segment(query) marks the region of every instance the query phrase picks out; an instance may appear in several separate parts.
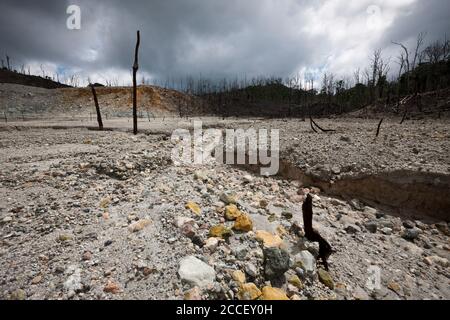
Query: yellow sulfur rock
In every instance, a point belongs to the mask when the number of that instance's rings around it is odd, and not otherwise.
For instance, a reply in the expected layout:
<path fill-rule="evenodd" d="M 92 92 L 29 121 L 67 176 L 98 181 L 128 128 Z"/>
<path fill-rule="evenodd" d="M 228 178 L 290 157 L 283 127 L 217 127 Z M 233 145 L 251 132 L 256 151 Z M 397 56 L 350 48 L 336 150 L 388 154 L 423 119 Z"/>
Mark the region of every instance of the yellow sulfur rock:
<path fill-rule="evenodd" d="M 227 220 L 235 220 L 240 216 L 242 215 L 242 212 L 238 210 L 237 206 L 233 204 L 232 204 L 225 207 L 225 216 Z"/>
<path fill-rule="evenodd" d="M 196 203 L 191 201 L 186 204 L 186 208 L 189 209 L 196 214 L 199 215 L 201 214 L 201 209 L 199 205 Z"/>
<path fill-rule="evenodd" d="M 261 296 L 261 292 L 256 286 L 254 283 L 247 283 L 241 285 L 239 290 L 237 296 L 239 300 L 254 300 Z"/>
<path fill-rule="evenodd" d="M 260 299 L 263 300 L 289 300 L 289 299 L 284 291 L 280 289 L 271 287 L 269 286 L 267 286 L 262 289 L 262 295 Z"/>
<path fill-rule="evenodd" d="M 277 235 L 274 235 L 266 231 L 262 230 L 257 230 L 256 233 L 256 239 L 264 244 L 264 246 L 268 248 L 275 247 L 280 247 L 283 243 L 282 239 Z"/>
<path fill-rule="evenodd" d="M 238 270 L 237 270 L 232 273 L 232 278 L 239 283 L 244 284 L 246 281 L 246 277 L 245 275 L 242 271 Z"/>
<path fill-rule="evenodd" d="M 209 236 L 211 237 L 224 238 L 229 237 L 231 234 L 231 230 L 226 227 L 225 225 L 221 224 L 211 227 L 211 228 L 209 232 Z"/>
<path fill-rule="evenodd" d="M 130 232 L 137 232 L 141 231 L 146 227 L 151 224 L 151 220 L 147 219 L 142 219 L 128 226 Z"/>
<path fill-rule="evenodd" d="M 111 201 L 112 200 L 108 197 L 103 198 L 100 202 L 100 207 L 104 209 L 108 207 L 110 205 Z"/>
<path fill-rule="evenodd" d="M 253 227 L 253 223 L 249 216 L 245 214 L 242 214 L 237 218 L 233 227 L 236 230 L 247 232 L 252 231 Z"/>

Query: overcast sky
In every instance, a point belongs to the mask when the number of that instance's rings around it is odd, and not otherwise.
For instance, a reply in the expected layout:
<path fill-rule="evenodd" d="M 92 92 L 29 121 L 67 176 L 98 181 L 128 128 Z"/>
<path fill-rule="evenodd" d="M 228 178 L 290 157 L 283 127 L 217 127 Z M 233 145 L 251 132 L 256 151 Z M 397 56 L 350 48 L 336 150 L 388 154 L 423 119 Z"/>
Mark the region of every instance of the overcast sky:
<path fill-rule="evenodd" d="M 131 68 L 137 29 L 141 30 L 140 77 L 164 79 L 168 77 L 176 77 L 201 74 L 205 77 L 249 77 L 261 75 L 289 76 L 297 73 L 312 74 L 318 79 L 325 70 L 341 76 L 351 76 L 355 68 L 367 66 L 370 54 L 374 49 L 381 48 L 385 57 L 394 60 L 398 50 L 390 41 L 399 41 L 412 46 L 419 32 L 427 31 L 427 42 L 443 37 L 450 29 L 450 1 L 444 0 L 269 0 L 102 0 L 98 1 L 76 0 L 35 1 L 31 0 L 0 0 L 0 40 L 1 56 L 8 54 L 17 70 L 23 64 L 31 66 L 33 72 L 39 73 L 41 64 L 48 73 L 78 74 L 84 81 L 89 77 L 94 81 L 105 83 L 105 79 L 118 79 L 120 84 L 131 83 Z M 81 30 L 69 30 L 66 26 L 67 15 L 66 10 L 71 3 L 81 7 Z"/>

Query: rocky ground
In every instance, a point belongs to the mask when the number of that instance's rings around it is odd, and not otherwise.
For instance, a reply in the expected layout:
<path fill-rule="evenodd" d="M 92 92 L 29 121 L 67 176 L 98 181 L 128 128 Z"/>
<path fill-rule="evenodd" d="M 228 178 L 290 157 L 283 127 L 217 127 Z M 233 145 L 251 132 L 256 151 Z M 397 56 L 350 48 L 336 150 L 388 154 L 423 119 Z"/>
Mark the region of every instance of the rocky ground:
<path fill-rule="evenodd" d="M 397 299 L 450 299 L 448 222 L 418 217 L 412 220 L 378 206 L 369 206 L 361 199 L 332 197 L 316 186 L 281 178 L 260 176 L 235 166 L 220 165 L 213 167 L 174 166 L 171 160 L 172 142 L 165 132 L 132 136 L 125 131 L 100 132 L 77 128 L 61 130 L 39 128 L 16 130 L 12 125 L 0 131 L 0 262 L 0 298 L 5 299 Z M 368 145 L 359 124 L 341 123 L 331 135 L 310 133 L 307 122 L 296 126 L 298 133 L 287 137 L 282 133 L 282 155 L 304 154 L 307 167 L 316 168 L 318 162 L 314 151 L 329 155 L 325 163 L 335 177 L 346 170 L 340 165 L 345 153 L 351 162 L 365 163 L 366 150 L 381 148 L 380 141 Z M 405 157 L 436 173 L 448 174 L 448 126 L 438 124 L 428 135 L 441 143 L 425 144 L 415 138 L 413 129 L 381 135 L 392 155 L 369 162 L 388 166 L 409 165 Z M 314 226 L 333 247 L 328 273 L 317 262 L 318 246 L 304 239 L 301 206 L 307 192 L 313 194 Z M 412 137 L 400 147 L 412 153 L 394 156 L 400 137 Z M 374 289 L 368 284 L 373 282 L 372 271 L 380 269 L 380 286 Z M 321 141 L 319 146 L 303 145 L 304 141 Z M 293 122 L 283 127 L 284 132 L 294 129 Z M 302 141 L 293 152 L 286 152 L 296 142 Z M 346 143 L 356 150 L 347 153 Z M 428 160 L 422 165 L 418 157 Z M 350 133 L 343 128 L 356 128 Z"/>

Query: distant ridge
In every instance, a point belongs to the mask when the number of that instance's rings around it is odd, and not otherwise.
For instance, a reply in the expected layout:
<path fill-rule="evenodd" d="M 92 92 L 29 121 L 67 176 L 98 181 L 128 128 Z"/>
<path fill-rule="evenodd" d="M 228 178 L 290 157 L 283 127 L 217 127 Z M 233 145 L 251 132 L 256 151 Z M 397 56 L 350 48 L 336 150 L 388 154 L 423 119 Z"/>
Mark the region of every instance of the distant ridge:
<path fill-rule="evenodd" d="M 54 81 L 50 79 L 43 78 L 39 76 L 27 75 L 8 70 L 5 68 L 0 69 L 0 83 L 7 83 L 18 84 L 28 86 L 39 87 L 48 89 L 65 88 L 69 88 L 70 86 L 60 83 Z"/>

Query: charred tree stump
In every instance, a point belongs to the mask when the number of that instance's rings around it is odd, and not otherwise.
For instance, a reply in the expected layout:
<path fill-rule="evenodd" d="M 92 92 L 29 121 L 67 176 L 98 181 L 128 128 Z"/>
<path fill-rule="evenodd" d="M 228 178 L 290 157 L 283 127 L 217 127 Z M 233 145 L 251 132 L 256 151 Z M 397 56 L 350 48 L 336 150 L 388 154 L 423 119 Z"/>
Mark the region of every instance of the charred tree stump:
<path fill-rule="evenodd" d="M 96 93 L 95 86 L 92 84 L 90 84 L 94 100 L 96 110 L 98 126 L 99 126 L 99 130 L 102 131 L 103 129 L 103 125 L 102 118 L 99 105 L 98 100 Z"/>
<path fill-rule="evenodd" d="M 400 124 L 402 124 L 406 119 L 407 113 L 407 109 L 405 105 L 405 110 L 402 118 Z"/>
<path fill-rule="evenodd" d="M 302 206 L 303 217 L 305 237 L 310 241 L 319 243 L 319 257 L 325 269 L 328 271 L 328 263 L 327 261 L 333 250 L 331 246 L 317 231 L 313 229 L 312 223 L 313 217 L 312 202 L 312 198 L 310 194 L 308 194 Z"/>
<path fill-rule="evenodd" d="M 380 132 L 381 125 L 384 119 L 385 118 L 382 118 L 379 123 L 377 129 L 376 133 L 376 137 L 378 137 Z"/>
<path fill-rule="evenodd" d="M 135 58 L 133 66 L 133 131 L 134 135 L 136 135 L 138 131 L 137 124 L 137 72 L 139 67 L 138 62 L 138 54 L 140 43 L 140 31 L 137 31 L 137 39 L 135 51 Z"/>

